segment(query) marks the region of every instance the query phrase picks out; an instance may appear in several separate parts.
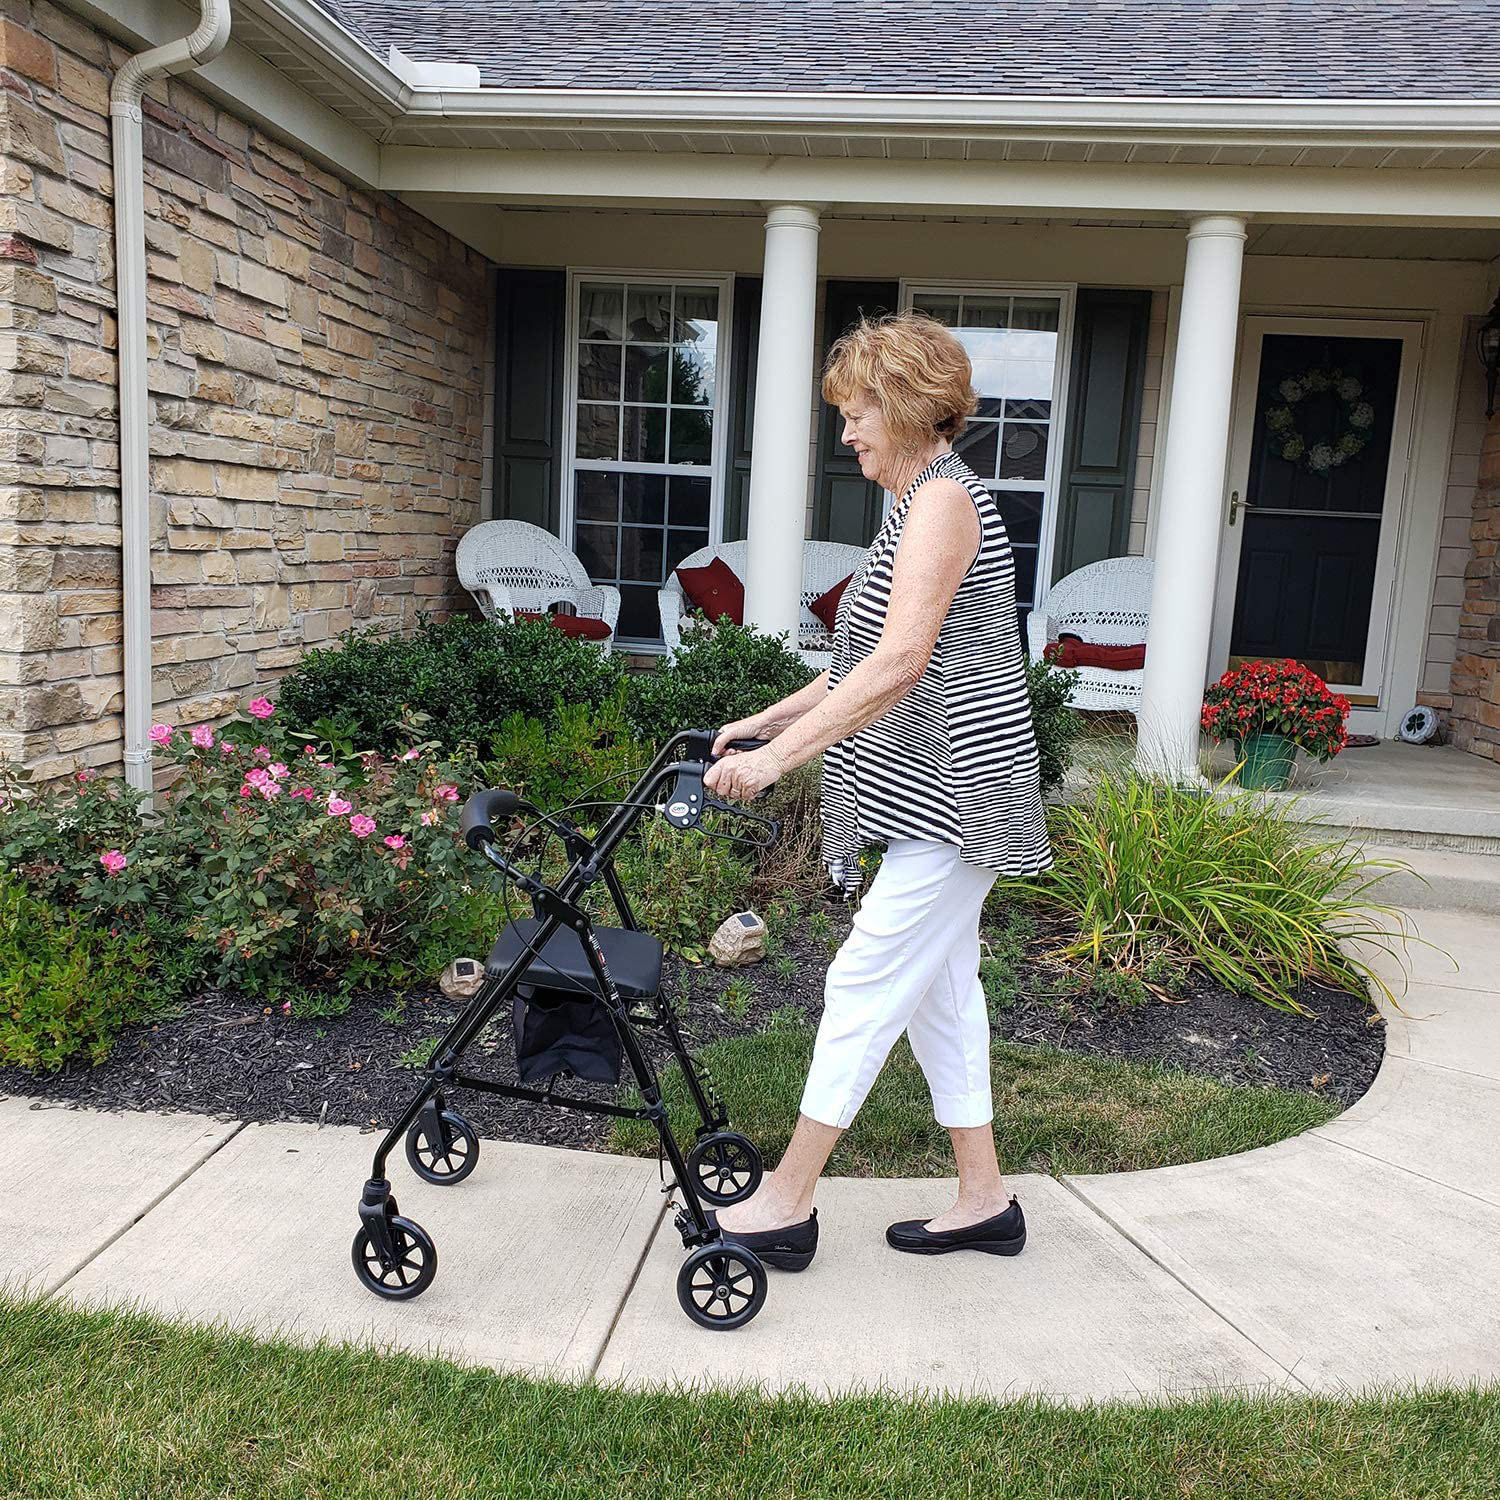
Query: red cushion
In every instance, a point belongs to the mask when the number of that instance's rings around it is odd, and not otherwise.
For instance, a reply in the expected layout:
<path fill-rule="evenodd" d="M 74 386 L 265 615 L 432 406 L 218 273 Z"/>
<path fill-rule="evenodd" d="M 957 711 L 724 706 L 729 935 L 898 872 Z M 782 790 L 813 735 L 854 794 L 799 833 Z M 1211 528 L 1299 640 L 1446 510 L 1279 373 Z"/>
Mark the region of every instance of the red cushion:
<path fill-rule="evenodd" d="M 809 604 L 809 611 L 831 632 L 835 631 L 837 614 L 843 591 L 853 577 L 852 572 Z"/>
<path fill-rule="evenodd" d="M 1061 668 L 1090 667 L 1121 671 L 1138 670 L 1144 666 L 1146 644 L 1109 645 L 1084 642 L 1075 635 L 1064 634 L 1059 640 L 1048 644 L 1044 651 L 1044 658 Z"/>
<path fill-rule="evenodd" d="M 675 573 L 691 606 L 702 610 L 709 620 L 715 621 L 726 614 L 735 625 L 743 625 L 744 593 L 743 584 L 722 558 L 714 558 L 707 565 L 700 567 L 679 567 Z"/>
<path fill-rule="evenodd" d="M 611 632 L 608 623 L 601 619 L 560 613 L 550 614 L 534 611 L 519 611 L 515 612 L 521 618 L 549 620 L 553 626 L 569 637 L 593 640 L 602 640 L 608 638 Z"/>

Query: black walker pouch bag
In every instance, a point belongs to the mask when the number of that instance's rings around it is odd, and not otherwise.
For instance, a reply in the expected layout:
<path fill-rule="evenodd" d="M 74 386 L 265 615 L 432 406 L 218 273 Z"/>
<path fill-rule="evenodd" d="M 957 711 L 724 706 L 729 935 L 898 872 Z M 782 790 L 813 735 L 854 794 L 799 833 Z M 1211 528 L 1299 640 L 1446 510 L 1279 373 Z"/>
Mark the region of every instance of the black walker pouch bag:
<path fill-rule="evenodd" d="M 600 999 L 570 991 L 523 984 L 517 987 L 513 1018 L 518 1077 L 523 1084 L 562 1074 L 602 1084 L 618 1083 L 621 1074 L 622 1048 L 618 1031 Z"/>

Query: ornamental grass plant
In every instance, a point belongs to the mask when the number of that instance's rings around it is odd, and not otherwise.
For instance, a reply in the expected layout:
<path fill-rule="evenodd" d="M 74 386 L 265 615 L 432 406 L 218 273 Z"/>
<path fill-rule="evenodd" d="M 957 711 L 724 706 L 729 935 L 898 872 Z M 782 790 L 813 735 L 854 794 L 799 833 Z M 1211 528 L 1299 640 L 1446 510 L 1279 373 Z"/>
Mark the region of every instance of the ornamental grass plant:
<path fill-rule="evenodd" d="M 1400 914 L 1372 898 L 1376 885 L 1400 863 L 1366 859 L 1357 844 L 1319 839 L 1278 804 L 1221 783 L 1214 794 L 1131 773 L 1099 776 L 1089 799 L 1048 809 L 1055 868 L 1041 876 L 997 880 L 990 901 L 1016 896 L 1062 914 L 1075 932 L 1054 954 L 1145 978 L 1166 960 L 1196 966 L 1233 991 L 1254 995 L 1281 1010 L 1309 1014 L 1294 992 L 1309 979 L 1361 995 L 1373 985 L 1395 1003 L 1389 987 L 1364 957 L 1348 952 L 1341 943 L 1358 938 L 1360 952 L 1395 952 L 1390 925 L 1400 928 Z"/>

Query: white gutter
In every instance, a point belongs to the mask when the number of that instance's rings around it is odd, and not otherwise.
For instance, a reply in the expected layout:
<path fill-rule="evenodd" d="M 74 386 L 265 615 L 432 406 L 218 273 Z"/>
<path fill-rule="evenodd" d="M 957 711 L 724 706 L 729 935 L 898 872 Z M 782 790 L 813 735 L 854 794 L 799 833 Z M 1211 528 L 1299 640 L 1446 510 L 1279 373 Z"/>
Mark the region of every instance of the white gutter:
<path fill-rule="evenodd" d="M 230 27 L 229 0 L 201 0 L 201 21 L 192 34 L 129 58 L 116 75 L 111 91 L 117 301 L 122 575 L 124 725 L 124 766 L 126 781 L 149 796 L 153 787 L 148 731 L 153 710 L 150 609 L 149 403 L 146 334 L 147 289 L 144 232 L 142 127 L 141 99 L 148 84 L 155 76 L 186 72 L 215 59 L 228 43 Z"/>

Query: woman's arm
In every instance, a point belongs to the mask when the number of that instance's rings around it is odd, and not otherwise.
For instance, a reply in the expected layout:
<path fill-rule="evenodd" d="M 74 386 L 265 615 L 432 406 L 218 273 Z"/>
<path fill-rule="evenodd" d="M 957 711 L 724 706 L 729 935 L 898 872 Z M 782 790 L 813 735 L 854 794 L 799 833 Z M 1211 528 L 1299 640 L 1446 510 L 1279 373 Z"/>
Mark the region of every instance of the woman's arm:
<path fill-rule="evenodd" d="M 802 688 L 756 714 L 723 727 L 712 749 L 715 755 L 724 753 L 724 747 L 731 740 L 743 738 L 773 738 L 781 734 L 826 696 L 828 675 L 826 669 Z"/>
<path fill-rule="evenodd" d="M 744 759 L 769 757 L 774 771 L 768 781 L 812 759 L 828 747 L 874 721 L 907 694 L 925 669 L 953 597 L 978 551 L 982 535 L 973 499 L 957 481 L 938 478 L 925 483 L 912 497 L 893 567 L 892 588 L 881 638 L 873 652 L 857 664 L 840 683 L 761 750 L 750 752 Z M 737 756 L 721 761 L 711 772 L 743 758 Z"/>

